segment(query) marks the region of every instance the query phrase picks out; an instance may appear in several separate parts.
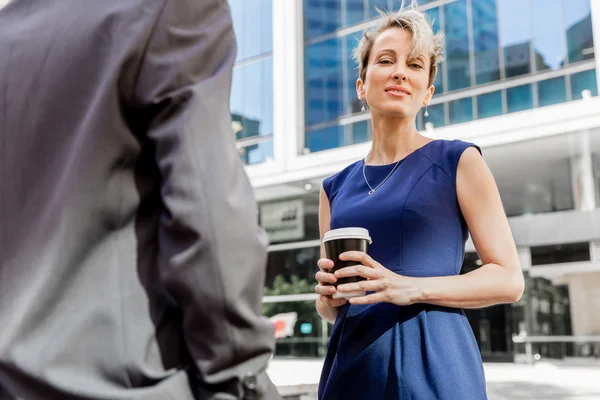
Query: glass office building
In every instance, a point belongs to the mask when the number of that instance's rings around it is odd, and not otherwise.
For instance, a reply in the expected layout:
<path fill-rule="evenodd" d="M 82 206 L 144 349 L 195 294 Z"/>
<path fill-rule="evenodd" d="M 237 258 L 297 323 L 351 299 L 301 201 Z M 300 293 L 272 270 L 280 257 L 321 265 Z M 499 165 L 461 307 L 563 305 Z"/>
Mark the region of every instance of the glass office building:
<path fill-rule="evenodd" d="M 595 60 L 595 49 L 600 40 L 600 2 L 592 0 L 421 0 L 419 4 L 445 35 L 445 56 L 435 83 L 436 91 L 427 118 L 418 114 L 417 125 L 426 137 L 467 140 L 479 144 L 496 179 L 527 279 L 527 290 L 520 303 L 466 311 L 485 360 L 529 359 L 534 355 L 553 358 L 584 357 L 600 353 L 600 345 L 580 339 L 600 334 L 600 308 L 600 227 L 600 100 L 598 93 L 600 71 Z M 357 70 L 350 54 L 365 29 L 381 17 L 376 9 L 397 10 L 401 0 L 230 0 L 238 44 L 238 56 L 234 70 L 232 93 L 232 128 L 258 198 L 260 222 L 271 238 L 264 307 L 265 315 L 297 312 L 294 336 L 278 339 L 276 357 L 318 357 L 324 354 L 331 327 L 320 319 L 314 308 L 314 277 L 319 256 L 318 193 L 323 179 L 368 154 L 371 136 L 369 112 L 361 112 L 355 89 Z M 462 273 L 466 273 L 482 265 L 472 242 L 468 242 Z"/>
<path fill-rule="evenodd" d="M 272 0 L 229 0 L 235 33 L 238 43 L 236 60 L 234 70 L 231 95 L 232 127 L 238 141 L 238 146 L 242 160 L 249 165 L 262 163 L 273 156 L 273 99 Z"/>
<path fill-rule="evenodd" d="M 564 102 L 581 98 L 581 89 L 590 87 L 597 94 L 592 23 L 589 0 L 457 0 L 449 2 L 432 1 L 420 3 L 434 23 L 434 31 L 442 29 L 445 35 L 446 56 L 435 82 L 436 95 L 429 109 L 429 118 L 418 117 L 418 127 L 422 129 L 426 121 L 437 127 L 496 116 Z M 312 152 L 356 144 L 370 139 L 368 113 L 361 116 L 355 88 L 357 73 L 351 54 L 366 25 L 378 17 L 377 8 L 396 10 L 400 1 L 373 0 L 319 1 L 304 1 L 304 41 L 305 147 Z"/>

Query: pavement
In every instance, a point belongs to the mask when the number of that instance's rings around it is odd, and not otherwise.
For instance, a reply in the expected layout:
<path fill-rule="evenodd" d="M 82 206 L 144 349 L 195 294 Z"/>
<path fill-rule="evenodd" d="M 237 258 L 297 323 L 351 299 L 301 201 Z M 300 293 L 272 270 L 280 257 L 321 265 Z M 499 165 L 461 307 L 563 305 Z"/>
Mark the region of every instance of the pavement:
<path fill-rule="evenodd" d="M 581 366 L 560 364 L 548 362 L 539 362 L 533 365 L 506 363 L 484 363 L 488 394 L 488 400 L 600 400 L 600 365 Z M 271 361 L 267 372 L 284 397 L 306 400 L 316 400 L 315 392 L 318 384 L 323 363 L 320 359 L 275 359 Z"/>

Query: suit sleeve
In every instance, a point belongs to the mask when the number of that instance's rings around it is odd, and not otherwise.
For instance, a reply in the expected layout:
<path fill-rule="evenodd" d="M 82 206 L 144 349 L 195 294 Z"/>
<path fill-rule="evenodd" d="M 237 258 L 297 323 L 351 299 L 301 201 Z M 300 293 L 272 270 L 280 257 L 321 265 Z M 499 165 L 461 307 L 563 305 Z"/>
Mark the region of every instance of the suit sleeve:
<path fill-rule="evenodd" d="M 231 77 L 236 50 L 229 7 L 226 0 L 166 0 L 154 28 L 141 63 L 133 100 L 141 107 L 153 112 L 147 135 L 156 148 L 156 161 L 162 177 L 161 191 L 164 207 L 159 230 L 159 264 L 161 280 L 169 294 L 180 306 L 184 315 L 184 334 L 187 347 L 198 368 L 200 399 L 280 399 L 264 370 L 274 348 L 273 324 L 261 316 L 267 240 L 258 224 L 257 209 L 252 189 L 236 149 L 229 108 Z"/>

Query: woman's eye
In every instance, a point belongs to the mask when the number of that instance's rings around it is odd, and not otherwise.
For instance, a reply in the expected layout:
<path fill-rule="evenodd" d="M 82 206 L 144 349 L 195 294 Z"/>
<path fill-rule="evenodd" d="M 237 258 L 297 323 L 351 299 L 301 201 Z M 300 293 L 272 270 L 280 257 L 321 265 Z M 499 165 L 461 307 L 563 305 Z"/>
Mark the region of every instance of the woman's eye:
<path fill-rule="evenodd" d="M 391 60 L 387 59 L 383 59 L 379 61 L 379 63 L 384 64 L 391 64 L 392 62 Z"/>
<path fill-rule="evenodd" d="M 408 65 L 412 68 L 418 69 L 422 69 L 424 67 L 420 64 L 414 63 L 412 63 Z"/>

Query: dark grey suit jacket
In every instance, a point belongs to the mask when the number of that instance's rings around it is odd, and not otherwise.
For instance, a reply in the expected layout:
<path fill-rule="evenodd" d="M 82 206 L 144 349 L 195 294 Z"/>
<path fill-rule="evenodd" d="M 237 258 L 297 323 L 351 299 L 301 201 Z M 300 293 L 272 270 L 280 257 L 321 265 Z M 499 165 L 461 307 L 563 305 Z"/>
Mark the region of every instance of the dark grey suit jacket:
<path fill-rule="evenodd" d="M 236 46 L 226 0 L 23 0 L 0 1 L 0 399 L 48 400 L 77 399 L 158 399 L 162 400 L 264 398 L 270 400 L 279 398 L 264 372 L 274 344 L 272 325 L 260 316 L 267 243 L 257 223 L 257 213 L 251 187 L 236 152 L 229 111 L 229 91 Z"/>

